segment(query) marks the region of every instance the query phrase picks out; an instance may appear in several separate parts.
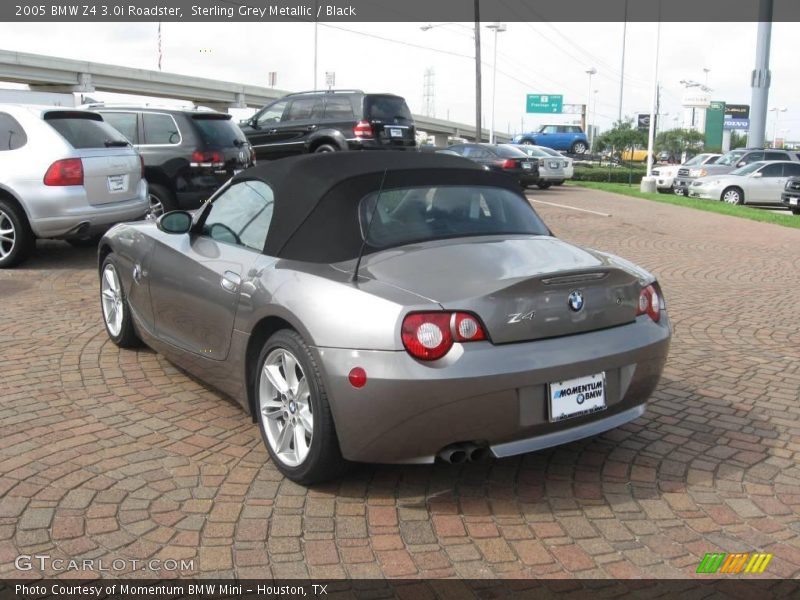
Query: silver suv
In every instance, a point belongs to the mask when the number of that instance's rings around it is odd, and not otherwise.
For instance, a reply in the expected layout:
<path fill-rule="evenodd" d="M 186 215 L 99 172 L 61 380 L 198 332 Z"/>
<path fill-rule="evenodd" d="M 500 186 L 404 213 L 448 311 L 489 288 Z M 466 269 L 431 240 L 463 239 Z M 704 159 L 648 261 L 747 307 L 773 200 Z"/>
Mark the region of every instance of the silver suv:
<path fill-rule="evenodd" d="M 148 210 L 147 184 L 142 175 L 143 166 L 140 157 L 123 136 L 105 122 L 98 113 L 42 106 L 0 105 L 0 268 L 10 267 L 25 259 L 33 247 L 36 238 L 58 238 L 80 244 L 94 239 L 115 223 L 142 218 Z"/>

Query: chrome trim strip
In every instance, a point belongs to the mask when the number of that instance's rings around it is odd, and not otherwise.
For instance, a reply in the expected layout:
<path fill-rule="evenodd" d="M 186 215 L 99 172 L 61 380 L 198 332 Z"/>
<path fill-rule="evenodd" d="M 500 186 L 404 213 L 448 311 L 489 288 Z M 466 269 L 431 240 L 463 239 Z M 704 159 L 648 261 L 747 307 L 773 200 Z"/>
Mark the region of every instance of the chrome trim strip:
<path fill-rule="evenodd" d="M 602 433 L 634 420 L 644 414 L 646 407 L 645 403 L 611 416 L 568 429 L 521 440 L 489 446 L 494 457 L 499 458 L 507 457 L 535 451 L 564 444 Z"/>

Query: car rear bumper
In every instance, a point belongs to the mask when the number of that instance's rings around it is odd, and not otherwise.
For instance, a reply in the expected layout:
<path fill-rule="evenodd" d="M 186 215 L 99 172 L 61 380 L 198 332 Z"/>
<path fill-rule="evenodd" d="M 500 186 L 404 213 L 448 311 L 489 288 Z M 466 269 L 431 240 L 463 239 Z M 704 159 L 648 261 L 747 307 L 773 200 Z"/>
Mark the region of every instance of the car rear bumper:
<path fill-rule="evenodd" d="M 417 148 L 416 141 L 412 139 L 410 140 L 394 141 L 389 144 L 385 144 L 375 139 L 351 139 L 346 141 L 350 150 L 386 150 L 415 151 Z"/>
<path fill-rule="evenodd" d="M 321 366 L 343 456 L 352 461 L 402 463 L 431 463 L 442 448 L 455 443 L 472 442 L 488 446 L 495 456 L 509 456 L 575 440 L 607 430 L 640 415 L 662 372 L 669 346 L 670 324 L 664 312 L 658 325 L 645 316 L 628 325 L 583 334 L 523 343 L 498 345 L 482 342 L 455 346 L 445 358 L 430 364 L 416 361 L 403 351 L 369 351 L 333 348 L 313 349 Z M 556 422 L 549 421 L 548 383 L 604 372 L 607 379 L 605 411 Z M 367 372 L 367 385 L 359 389 L 350 386 L 347 374 L 358 365 Z"/>
<path fill-rule="evenodd" d="M 102 204 L 90 204 L 87 198 L 85 189 L 81 186 L 48 187 L 43 186 L 26 197 L 24 203 L 31 227 L 36 236 L 42 238 L 59 238 L 84 237 L 101 233 L 117 223 L 141 218 L 147 213 L 149 206 L 146 180 L 141 180 L 136 190 L 136 196 L 121 201 Z"/>

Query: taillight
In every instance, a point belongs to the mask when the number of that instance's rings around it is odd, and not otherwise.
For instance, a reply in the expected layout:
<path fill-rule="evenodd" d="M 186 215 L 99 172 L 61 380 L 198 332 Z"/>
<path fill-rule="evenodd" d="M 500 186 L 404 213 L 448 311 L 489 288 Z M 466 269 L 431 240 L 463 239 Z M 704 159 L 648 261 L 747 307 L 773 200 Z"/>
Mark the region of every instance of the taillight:
<path fill-rule="evenodd" d="M 516 164 L 515 160 L 510 159 L 506 159 L 500 164 L 501 168 L 506 169 L 510 169 L 515 168 Z"/>
<path fill-rule="evenodd" d="M 655 322 L 660 321 L 661 305 L 661 300 L 658 292 L 655 286 L 651 284 L 641 290 L 638 302 L 636 316 L 646 314 Z"/>
<path fill-rule="evenodd" d="M 44 177 L 44 184 L 50 186 L 62 186 L 83 185 L 84 181 L 84 174 L 81 159 L 77 158 L 65 159 L 56 161 L 49 167 Z"/>
<path fill-rule="evenodd" d="M 224 166 L 224 157 L 218 152 L 209 152 L 193 151 L 191 157 L 192 161 L 191 166 L 195 167 L 199 166 L 204 167 L 219 167 Z"/>
<path fill-rule="evenodd" d="M 371 124 L 366 119 L 358 121 L 353 130 L 355 137 L 360 138 L 374 138 L 374 133 Z"/>
<path fill-rule="evenodd" d="M 458 312 L 454 313 L 446 312 L 429 312 L 427 313 L 413 313 L 406 316 L 402 323 L 401 332 L 402 341 L 406 349 L 412 356 L 421 360 L 436 360 L 446 355 L 456 341 L 461 342 L 467 342 L 485 340 L 486 336 L 478 320 L 474 315 Z"/>

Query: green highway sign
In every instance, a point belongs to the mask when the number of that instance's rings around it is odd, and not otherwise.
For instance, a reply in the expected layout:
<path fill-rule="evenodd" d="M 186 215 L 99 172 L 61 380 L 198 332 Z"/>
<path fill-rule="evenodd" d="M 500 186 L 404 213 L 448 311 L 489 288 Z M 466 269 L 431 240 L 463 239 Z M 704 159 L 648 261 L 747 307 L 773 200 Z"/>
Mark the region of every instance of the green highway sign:
<path fill-rule="evenodd" d="M 563 107 L 563 95 L 545 94 L 528 94 L 526 104 L 526 113 L 543 113 L 558 114 L 562 113 Z"/>

